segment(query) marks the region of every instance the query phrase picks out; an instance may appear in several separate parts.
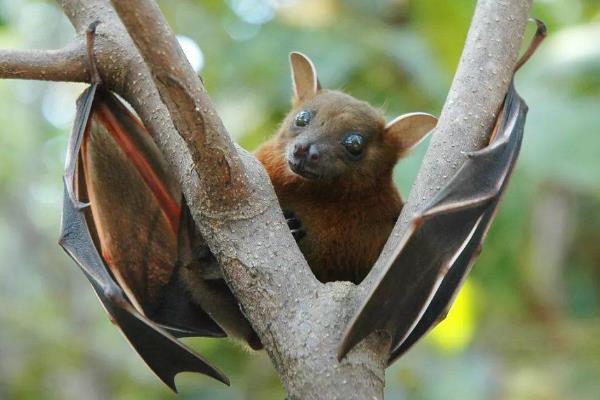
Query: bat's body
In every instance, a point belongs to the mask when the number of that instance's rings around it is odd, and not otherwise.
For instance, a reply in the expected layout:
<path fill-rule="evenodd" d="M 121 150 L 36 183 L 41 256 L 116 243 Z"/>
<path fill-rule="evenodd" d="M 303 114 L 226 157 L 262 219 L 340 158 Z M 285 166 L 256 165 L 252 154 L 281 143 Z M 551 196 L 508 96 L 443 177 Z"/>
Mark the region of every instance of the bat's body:
<path fill-rule="evenodd" d="M 282 208 L 288 212 L 288 221 L 303 253 L 316 277 L 322 281 L 347 280 L 358 283 L 368 272 L 376 260 L 392 229 L 402 207 L 402 200 L 392 180 L 392 171 L 399 158 L 422 139 L 436 124 L 435 117 L 422 113 L 407 114 L 387 124 L 379 110 L 342 92 L 321 89 L 313 64 L 303 55 L 292 52 L 291 61 L 295 95 L 292 108 L 276 134 L 256 151 L 255 155 L 267 170 Z M 206 248 L 203 253 L 208 255 L 201 264 L 197 262 L 180 270 L 181 281 L 194 302 L 210 313 L 230 335 L 241 337 L 251 344 L 255 343 L 247 331 L 240 335 L 237 315 L 222 312 L 223 308 L 215 303 L 217 296 L 206 288 L 206 270 L 209 263 L 218 271 L 218 267 Z M 348 138 L 361 141 L 349 149 Z"/>
<path fill-rule="evenodd" d="M 344 187 L 343 182 L 331 188 L 322 187 L 299 177 L 294 177 L 289 173 L 273 174 L 273 170 L 280 171 L 288 168 L 283 159 L 276 159 L 265 165 L 272 179 L 281 207 L 287 210 L 292 210 L 301 222 L 306 234 L 297 243 L 317 278 L 323 282 L 339 280 L 347 280 L 358 283 L 366 276 L 379 255 L 395 223 L 403 204 L 400 196 L 392 182 L 391 171 L 386 171 L 380 182 L 374 182 L 372 187 L 359 190 Z M 270 148 L 271 142 L 261 148 L 258 158 L 265 152 L 272 154 L 279 150 Z"/>

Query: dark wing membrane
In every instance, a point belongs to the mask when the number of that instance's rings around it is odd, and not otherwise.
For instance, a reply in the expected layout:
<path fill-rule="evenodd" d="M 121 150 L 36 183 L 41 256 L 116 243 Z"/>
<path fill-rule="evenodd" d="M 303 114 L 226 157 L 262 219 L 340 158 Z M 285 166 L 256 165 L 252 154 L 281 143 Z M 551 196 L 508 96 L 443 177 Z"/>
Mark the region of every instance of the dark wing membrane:
<path fill-rule="evenodd" d="M 121 104 L 117 105 L 105 102 L 119 101 L 93 84 L 82 96 L 78 103 L 78 114 L 69 145 L 66 167 L 63 212 L 60 244 L 77 263 L 88 279 L 112 320 L 122 331 L 128 340 L 148 365 L 164 383 L 175 390 L 174 378 L 177 373 L 187 371 L 204 373 L 229 385 L 228 379 L 217 369 L 182 344 L 165 329 L 146 317 L 143 312 L 151 308 L 160 308 L 160 299 L 164 297 L 160 285 L 167 286 L 173 278 L 163 271 L 144 270 L 131 272 L 126 269 L 130 265 L 138 268 L 147 268 L 135 258 L 142 254 L 148 257 L 158 254 L 166 263 L 168 253 L 155 253 L 153 247 L 163 243 L 170 247 L 172 239 L 148 245 L 148 233 L 133 231 L 134 239 L 127 242 L 135 251 L 128 257 L 118 252 L 128 250 L 120 243 L 116 243 L 117 251 L 110 247 L 110 243 L 119 241 L 110 229 L 114 224 L 110 217 L 111 213 L 124 226 L 129 224 L 147 226 L 144 218 L 154 218 L 153 230 L 163 229 L 170 224 L 161 220 L 168 219 L 167 212 L 144 208 L 143 200 L 150 201 L 149 197 L 136 198 L 136 194 L 125 193 L 126 198 L 137 200 L 129 208 L 133 216 L 122 220 L 121 205 L 117 199 L 108 200 L 98 184 L 108 178 L 89 173 L 96 163 L 85 157 L 94 151 L 96 144 L 110 145 L 105 141 L 86 140 L 87 134 L 91 137 L 107 132 L 103 123 L 107 116 L 98 117 L 97 110 L 105 106 L 117 122 L 125 118 L 132 118 L 131 114 L 118 114 L 127 111 Z M 116 158 L 110 169 L 113 175 L 111 183 L 116 186 L 106 186 L 104 192 L 117 192 L 122 189 L 119 176 L 131 177 L 130 172 L 124 169 Z M 109 209 L 99 208 L 101 217 L 97 219 L 93 208 L 99 209 L 97 203 L 108 202 Z M 168 268 L 173 276 L 173 266 L 156 263 L 151 268 Z M 109 257 L 115 257 L 108 265 L 100 254 L 98 247 Z M 139 190 L 138 184 L 133 183 L 125 191 L 132 192 Z M 206 319 L 216 327 L 207 331 L 220 330 L 212 320 Z M 114 279 L 116 275 L 121 277 L 122 286 Z M 125 133 L 130 133 L 132 125 L 126 125 Z M 123 264 L 115 268 L 114 259 Z M 92 207 L 85 207 L 86 201 L 90 201 Z M 158 280 L 159 284 L 143 280 Z M 138 211 L 135 206 L 142 207 Z"/>
<path fill-rule="evenodd" d="M 436 323 L 444 318 L 471 268 L 475 258 L 479 253 L 486 234 L 491 224 L 501 197 L 507 185 L 516 161 L 520 148 L 527 111 L 527 107 L 523 100 L 516 92 L 512 84 L 507 94 L 498 129 L 490 147 L 499 146 L 506 146 L 500 163 L 503 170 L 499 188 L 498 193 L 485 211 L 467 244 L 451 267 L 422 317 L 407 338 L 394 349 L 390 355 L 389 364 L 393 363 L 432 328 Z"/>
<path fill-rule="evenodd" d="M 176 391 L 174 379 L 177 374 L 185 371 L 202 373 L 228 384 L 230 380 L 221 372 L 212 366 L 200 356 L 194 353 L 167 332 L 139 313 L 129 302 L 120 288 L 108 273 L 91 237 L 83 211 L 79 209 L 72 203 L 67 191 L 65 190 L 60 244 L 79 266 L 88 279 L 101 302 L 113 321 L 122 331 L 130 343 L 159 378 L 174 391 Z"/>
<path fill-rule="evenodd" d="M 458 257 L 442 280 L 440 285 L 433 295 L 432 299 L 422 316 L 409 334 L 397 347 L 392 350 L 390 357 L 388 361 L 388 365 L 394 362 L 422 337 L 439 321 L 444 318 L 448 310 L 471 267 L 473 261 L 480 249 L 481 243 L 486 230 L 490 223 L 491 216 L 493 215 L 493 208 L 489 208 L 476 225 L 475 229 Z"/>
<path fill-rule="evenodd" d="M 205 311 L 191 303 L 189 296 L 181 285 L 177 271 L 178 247 L 179 201 L 181 197 L 177 181 L 169 175 L 163 157 L 143 126 L 113 94 L 98 88 L 88 119 L 88 125 L 82 143 L 82 162 L 87 196 L 90 203 L 92 223 L 96 241 L 102 256 L 112 275 L 135 307 L 146 316 L 170 329 L 176 336 L 225 336 L 224 332 Z"/>
<path fill-rule="evenodd" d="M 341 359 L 351 348 L 373 331 L 386 330 L 392 337 L 390 362 L 394 361 L 434 325 L 446 312 L 479 250 L 511 172 L 520 148 L 527 107 L 511 83 L 496 132 L 491 143 L 482 150 L 472 153 L 450 181 L 438 194 L 413 220 L 410 228 L 396 250 L 391 256 L 383 273 L 347 328 L 338 352 Z"/>

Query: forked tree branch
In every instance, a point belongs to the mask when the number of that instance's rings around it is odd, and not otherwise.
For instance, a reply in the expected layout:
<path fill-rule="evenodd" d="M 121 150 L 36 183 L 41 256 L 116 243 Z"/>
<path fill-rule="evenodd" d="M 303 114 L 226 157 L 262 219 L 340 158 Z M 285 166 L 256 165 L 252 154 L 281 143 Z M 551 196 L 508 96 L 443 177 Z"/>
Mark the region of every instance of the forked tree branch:
<path fill-rule="evenodd" d="M 164 18 L 152 0 L 112 0 L 115 7 L 134 42 L 150 69 L 154 81 L 173 119 L 183 118 L 182 123 L 176 125 L 189 146 L 195 144 L 189 151 L 200 159 L 214 152 L 221 156 L 231 182 L 228 187 L 221 182 L 211 189 L 205 191 L 203 200 L 214 204 L 207 214 L 201 201 L 190 205 L 192 212 L 213 252 L 218 255 L 226 278 L 278 369 L 291 397 L 312 398 L 322 396 L 324 387 L 345 398 L 357 395 L 368 398 L 381 397 L 386 342 L 366 343 L 362 351 L 340 364 L 335 359 L 335 350 L 343 324 L 350 316 L 346 305 L 348 285 L 336 284 L 326 287 L 318 284 L 294 242 L 282 217 L 277 201 L 263 169 L 255 160 L 240 153 L 244 164 L 241 168 L 235 165 L 238 154 L 225 151 L 230 139 L 204 93 L 202 84 L 188 64 Z M 232 190 L 238 191 L 237 203 L 225 208 Z M 199 175 L 211 173 L 211 165 L 204 162 Z M 185 195 L 188 201 L 195 201 L 196 191 Z M 182 82 L 187 82 L 187 94 L 181 90 Z M 356 382 L 357 387 L 347 386 L 348 381 Z M 341 328 L 330 333 L 331 325 Z M 374 385 L 370 383 L 375 375 L 378 379 Z M 154 38 L 161 38 L 159 47 Z M 204 121 L 201 127 L 194 121 Z"/>
<path fill-rule="evenodd" d="M 89 24 L 99 19 L 94 53 L 104 83 L 130 102 L 142 119 L 179 180 L 193 215 L 211 249 L 221 261 L 225 277 L 262 341 L 280 375 L 290 398 L 382 398 L 389 338 L 382 334 L 373 334 L 357 347 L 339 364 L 336 359 L 336 351 L 346 324 L 381 269 L 379 261 L 364 283 L 357 288 L 348 283 L 319 284 L 312 274 L 283 220 L 274 192 L 263 169 L 253 157 L 235 147 L 212 106 L 200 81 L 189 66 L 164 18 L 154 2 L 149 0 L 113 0 L 121 20 L 108 0 L 61 0 L 62 7 L 79 34 L 78 43 Z M 394 233 L 402 233 L 411 215 L 441 187 L 461 165 L 467 152 L 484 145 L 509 82 L 523 34 L 531 0 L 479 0 L 458 71 L 421 170 Z M 75 56 L 63 49 L 61 57 L 51 52 L 0 52 L 0 78 L 22 78 L 79 81 L 86 80 L 87 70 L 80 44 L 75 44 Z M 396 235 L 392 236 L 384 251 L 389 251 Z"/>

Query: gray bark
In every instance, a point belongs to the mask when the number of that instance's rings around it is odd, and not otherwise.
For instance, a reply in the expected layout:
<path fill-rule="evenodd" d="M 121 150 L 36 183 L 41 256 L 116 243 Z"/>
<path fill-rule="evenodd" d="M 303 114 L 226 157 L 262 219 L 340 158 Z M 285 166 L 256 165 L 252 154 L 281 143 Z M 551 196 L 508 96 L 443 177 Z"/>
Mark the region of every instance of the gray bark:
<path fill-rule="evenodd" d="M 466 153 L 485 145 L 512 74 L 532 0 L 479 0 L 458 70 L 422 167 L 397 225 L 373 271 L 360 286 L 340 282 L 321 284 L 316 280 L 290 234 L 265 171 L 253 157 L 234 145 L 212 105 L 200 80 L 189 66 L 160 10 L 151 0 L 113 0 L 114 8 L 108 0 L 64 0 L 60 3 L 79 35 L 77 42 L 66 49 L 55 51 L 0 51 L 0 78 L 11 78 L 83 81 L 88 73 L 81 44 L 87 25 L 99 19 L 95 51 L 100 73 L 105 84 L 130 102 L 154 138 L 180 182 L 194 218 L 211 249 L 219 258 L 226 279 L 273 361 L 290 398 L 383 399 L 384 371 L 390 341 L 386 334 L 373 334 L 349 353 L 341 363 L 336 360 L 336 351 L 346 324 L 382 270 L 382 261 L 406 228 L 411 215 L 437 191 L 461 165 Z"/>

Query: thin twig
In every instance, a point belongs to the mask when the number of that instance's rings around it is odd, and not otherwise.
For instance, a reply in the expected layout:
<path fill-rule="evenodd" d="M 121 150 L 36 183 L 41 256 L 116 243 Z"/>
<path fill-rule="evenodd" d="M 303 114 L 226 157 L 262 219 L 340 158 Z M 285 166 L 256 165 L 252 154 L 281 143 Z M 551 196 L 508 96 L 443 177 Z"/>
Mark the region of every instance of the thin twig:
<path fill-rule="evenodd" d="M 86 63 L 85 50 L 85 43 L 77 41 L 61 49 L 53 50 L 0 50 L 0 78 L 5 79 L 22 79 L 52 81 L 87 82 L 89 78 L 88 68 Z"/>

